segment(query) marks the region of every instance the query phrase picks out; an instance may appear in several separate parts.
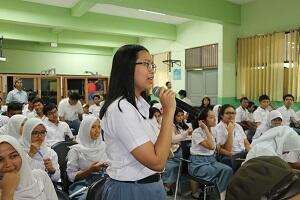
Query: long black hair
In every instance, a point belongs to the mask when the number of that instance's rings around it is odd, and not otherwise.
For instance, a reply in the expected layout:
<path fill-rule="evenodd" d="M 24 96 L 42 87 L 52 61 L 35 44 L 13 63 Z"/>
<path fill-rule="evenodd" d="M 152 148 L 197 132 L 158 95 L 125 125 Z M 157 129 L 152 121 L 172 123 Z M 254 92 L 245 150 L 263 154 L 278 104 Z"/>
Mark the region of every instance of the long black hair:
<path fill-rule="evenodd" d="M 140 45 L 131 44 L 129 45 L 125 45 L 119 48 L 115 54 L 113 58 L 112 66 L 109 85 L 108 94 L 105 102 L 100 112 L 100 116 L 101 120 L 104 115 L 110 104 L 120 97 L 121 97 L 121 101 L 124 98 L 131 104 L 136 108 L 135 94 L 134 77 L 135 67 L 137 59 L 137 54 L 141 51 L 145 51 L 150 52 L 146 48 Z M 144 92 L 140 95 L 146 100 L 146 92 Z M 118 101 L 118 109 L 122 112 L 122 110 Z"/>
<path fill-rule="evenodd" d="M 176 128 L 179 129 L 187 130 L 189 127 L 184 121 L 184 120 L 180 123 L 176 122 L 176 115 L 179 113 L 184 113 L 184 111 L 182 109 L 178 108 L 176 108 L 173 121 L 175 125 Z"/>
<path fill-rule="evenodd" d="M 203 108 L 200 113 L 196 120 L 192 123 L 193 130 L 194 129 L 195 129 L 199 127 L 198 122 L 200 120 L 206 121 L 204 120 L 206 120 L 208 116 L 208 112 L 213 110 L 210 109 L 212 108 L 207 107 L 209 108 Z"/>

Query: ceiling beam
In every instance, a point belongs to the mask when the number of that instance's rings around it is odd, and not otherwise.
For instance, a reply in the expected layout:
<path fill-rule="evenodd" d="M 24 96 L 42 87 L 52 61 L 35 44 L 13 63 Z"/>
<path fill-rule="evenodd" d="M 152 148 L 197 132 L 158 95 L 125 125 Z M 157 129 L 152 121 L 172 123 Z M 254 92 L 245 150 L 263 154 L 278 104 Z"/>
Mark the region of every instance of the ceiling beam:
<path fill-rule="evenodd" d="M 227 23 L 240 25 L 241 21 L 241 6 L 224 0 L 163 0 L 165 1 L 157 0 L 99 0 L 99 3 L 111 4 L 124 7 L 153 11 L 171 15 L 181 17 L 199 20 L 205 20 L 212 21 L 220 23 Z"/>
<path fill-rule="evenodd" d="M 85 32 L 96 33 L 102 33 L 116 35 L 120 35 L 138 37 L 148 37 L 171 40 L 176 40 L 176 26 L 168 24 L 136 19 L 127 18 L 115 16 L 90 13 L 86 13 L 83 17 L 72 17 L 70 9 L 43 5 L 29 2 L 0 0 L 1 5 L 0 8 L 0 21 L 8 23 L 12 23 L 43 27 Z"/>
<path fill-rule="evenodd" d="M 0 34 L 6 39 L 26 41 L 40 42 L 44 43 L 57 42 L 60 44 L 70 44 L 90 46 L 106 47 L 113 48 L 117 48 L 125 44 L 132 43 L 138 43 L 138 38 L 134 37 L 121 36 L 104 34 L 87 33 L 65 30 L 57 32 L 52 29 L 48 28 L 43 28 L 30 26 L 26 25 L 12 24 L 4 23 L 0 22 Z"/>
<path fill-rule="evenodd" d="M 71 11 L 72 15 L 72 16 L 79 17 L 83 15 L 89 11 L 89 9 L 93 7 L 99 0 L 80 0 L 72 9 Z"/>

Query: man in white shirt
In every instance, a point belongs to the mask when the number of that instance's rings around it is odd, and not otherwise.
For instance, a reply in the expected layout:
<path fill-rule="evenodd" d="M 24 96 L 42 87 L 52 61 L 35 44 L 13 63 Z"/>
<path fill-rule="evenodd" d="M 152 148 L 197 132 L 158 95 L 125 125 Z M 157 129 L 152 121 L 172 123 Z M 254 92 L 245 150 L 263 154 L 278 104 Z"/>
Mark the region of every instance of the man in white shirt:
<path fill-rule="evenodd" d="M 190 99 L 188 98 L 187 97 L 187 92 L 184 90 L 180 90 L 178 93 L 181 100 L 186 103 L 190 105 L 192 105 L 192 103 Z"/>
<path fill-rule="evenodd" d="M 287 94 L 283 96 L 283 106 L 277 109 L 282 115 L 283 119 L 283 125 L 290 126 L 294 127 L 294 129 L 299 135 L 300 131 L 300 128 L 298 128 L 300 125 L 300 121 L 297 115 L 293 109 L 291 107 L 294 101 L 294 96 L 290 94 Z"/>
<path fill-rule="evenodd" d="M 46 127 L 47 131 L 46 138 L 46 145 L 50 147 L 56 143 L 63 141 L 65 141 L 66 136 L 73 140 L 75 138 L 74 137 L 67 123 L 65 122 L 59 121 L 57 106 L 55 104 L 51 103 L 50 103 L 46 105 L 43 110 L 44 114 L 47 116 L 47 120 L 45 122 Z"/>
<path fill-rule="evenodd" d="M 31 118 L 38 118 L 45 122 L 47 119 L 46 114 L 45 116 L 43 110 L 44 106 L 43 102 L 41 98 L 35 98 L 32 102 L 34 109 L 35 112 L 32 112 L 26 117 Z"/>
<path fill-rule="evenodd" d="M 248 108 L 249 101 L 247 97 L 242 97 L 240 100 L 240 105 L 236 110 L 235 122 L 241 125 L 247 136 L 248 141 L 251 142 L 256 130 L 256 124 L 252 122 L 250 122 L 250 114 L 247 108 Z"/>
<path fill-rule="evenodd" d="M 11 102 L 18 102 L 22 104 L 26 104 L 28 100 L 27 94 L 26 92 L 21 89 L 23 89 L 22 80 L 20 79 L 16 79 L 14 83 L 14 90 L 10 91 L 7 96 L 6 99 L 6 104 L 10 103 Z"/>
<path fill-rule="evenodd" d="M 262 124 L 266 124 L 268 119 L 269 113 L 268 107 L 270 103 L 270 98 L 266 95 L 261 95 L 259 98 L 259 100 L 260 106 L 255 110 L 253 114 L 254 120 L 255 124 L 256 122 L 257 127 Z"/>
<path fill-rule="evenodd" d="M 77 135 L 79 129 L 80 123 L 80 122 L 82 119 L 83 110 L 81 102 L 79 101 L 80 97 L 79 94 L 74 92 L 69 95 L 69 97 L 61 100 L 58 106 L 58 113 L 60 121 L 65 121 L 69 126 L 71 128 L 74 135 Z"/>
<path fill-rule="evenodd" d="M 99 94 L 98 96 L 97 94 L 93 96 L 93 100 L 94 104 L 90 106 L 89 107 L 89 113 L 90 113 L 98 117 L 99 117 L 99 113 L 101 109 L 101 105 L 100 107 L 101 98 Z"/>

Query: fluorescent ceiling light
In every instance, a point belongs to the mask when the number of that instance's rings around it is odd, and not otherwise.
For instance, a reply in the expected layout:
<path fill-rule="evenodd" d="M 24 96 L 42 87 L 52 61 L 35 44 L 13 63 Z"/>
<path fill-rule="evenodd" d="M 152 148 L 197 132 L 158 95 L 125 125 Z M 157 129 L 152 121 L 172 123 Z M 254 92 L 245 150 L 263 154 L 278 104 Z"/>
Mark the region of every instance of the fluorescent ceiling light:
<path fill-rule="evenodd" d="M 55 48 L 59 46 L 58 45 L 56 42 L 52 42 L 51 41 L 50 46 Z"/>
<path fill-rule="evenodd" d="M 4 57 L 0 57 L 0 61 L 6 61 L 6 58 Z"/>
<path fill-rule="evenodd" d="M 151 11 L 140 9 L 138 9 L 139 11 L 153 14 L 161 15 L 165 15 L 167 14 L 157 12 Z"/>

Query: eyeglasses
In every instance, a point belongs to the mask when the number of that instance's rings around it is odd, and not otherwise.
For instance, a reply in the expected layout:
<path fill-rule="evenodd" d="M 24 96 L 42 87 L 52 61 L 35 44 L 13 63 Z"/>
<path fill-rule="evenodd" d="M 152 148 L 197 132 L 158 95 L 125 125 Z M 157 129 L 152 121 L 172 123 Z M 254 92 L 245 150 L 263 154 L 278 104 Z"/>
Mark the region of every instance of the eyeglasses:
<path fill-rule="evenodd" d="M 230 115 L 235 115 L 237 113 L 233 112 L 227 112 L 223 114 Z"/>
<path fill-rule="evenodd" d="M 46 130 L 44 131 L 33 131 L 31 135 L 35 137 L 40 136 L 42 137 L 46 135 L 47 131 Z"/>
<path fill-rule="evenodd" d="M 146 69 L 150 70 L 148 71 L 153 70 L 153 72 L 155 72 L 157 67 L 154 63 L 150 62 L 152 63 L 148 62 L 138 62 L 134 63 L 138 65 L 139 64 L 145 65 L 144 66 L 146 67 L 148 68 Z"/>

